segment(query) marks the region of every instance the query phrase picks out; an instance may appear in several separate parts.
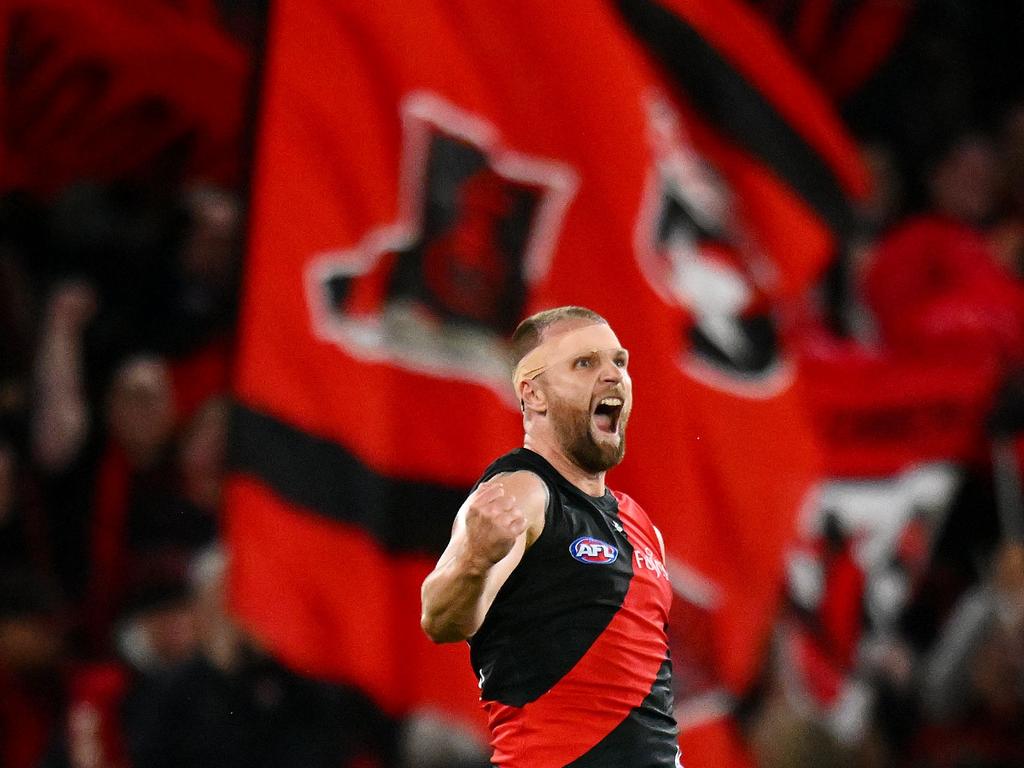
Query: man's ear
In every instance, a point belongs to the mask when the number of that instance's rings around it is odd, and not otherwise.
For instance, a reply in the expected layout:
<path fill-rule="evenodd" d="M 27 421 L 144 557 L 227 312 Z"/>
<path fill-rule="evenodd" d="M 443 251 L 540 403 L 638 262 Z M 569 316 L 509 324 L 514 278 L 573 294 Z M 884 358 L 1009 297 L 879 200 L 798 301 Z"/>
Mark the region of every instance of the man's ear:
<path fill-rule="evenodd" d="M 542 389 L 538 386 L 535 380 L 525 380 L 520 383 L 519 393 L 519 397 L 522 409 L 524 413 L 528 410 L 538 413 L 545 413 L 547 409 L 547 401 L 546 396 Z"/>

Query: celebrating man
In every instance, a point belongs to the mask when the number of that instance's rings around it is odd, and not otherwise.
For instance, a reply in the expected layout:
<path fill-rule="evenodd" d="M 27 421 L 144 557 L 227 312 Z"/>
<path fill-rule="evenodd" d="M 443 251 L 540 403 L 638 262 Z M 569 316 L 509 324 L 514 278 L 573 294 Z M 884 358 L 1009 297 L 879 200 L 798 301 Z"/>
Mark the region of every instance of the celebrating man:
<path fill-rule="evenodd" d="M 583 307 L 560 307 L 524 319 L 511 338 L 516 364 L 513 382 L 523 412 L 525 444 L 492 462 L 457 514 L 450 543 L 422 587 L 422 627 L 436 643 L 468 639 L 491 732 L 492 762 L 499 768 L 671 768 L 678 765 L 677 730 L 672 711 L 671 673 L 666 630 L 671 593 L 660 534 L 633 499 L 605 487 L 605 472 L 622 461 L 633 394 L 626 352 L 603 317 Z"/>

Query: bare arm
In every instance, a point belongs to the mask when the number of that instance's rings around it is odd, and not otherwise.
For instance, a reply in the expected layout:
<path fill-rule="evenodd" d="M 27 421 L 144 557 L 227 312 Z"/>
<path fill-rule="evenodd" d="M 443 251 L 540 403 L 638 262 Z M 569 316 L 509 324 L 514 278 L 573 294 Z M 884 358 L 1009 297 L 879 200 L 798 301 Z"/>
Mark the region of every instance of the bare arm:
<path fill-rule="evenodd" d="M 523 554 L 543 530 L 547 491 L 541 480 L 533 473 L 521 471 L 497 476 L 483 483 L 469 496 L 456 517 L 450 542 L 432 572 L 423 583 L 421 592 L 422 606 L 421 627 L 434 642 L 454 642 L 471 637 L 482 623 L 498 591 L 521 560 Z"/>
<path fill-rule="evenodd" d="M 60 471 L 75 457 L 84 442 L 89 426 L 89 412 L 85 398 L 82 367 L 84 330 L 95 310 L 96 295 L 88 284 L 68 283 L 57 287 L 48 303 L 35 366 L 35 379 L 37 403 L 31 426 L 33 455 L 40 465 L 50 471 Z"/>

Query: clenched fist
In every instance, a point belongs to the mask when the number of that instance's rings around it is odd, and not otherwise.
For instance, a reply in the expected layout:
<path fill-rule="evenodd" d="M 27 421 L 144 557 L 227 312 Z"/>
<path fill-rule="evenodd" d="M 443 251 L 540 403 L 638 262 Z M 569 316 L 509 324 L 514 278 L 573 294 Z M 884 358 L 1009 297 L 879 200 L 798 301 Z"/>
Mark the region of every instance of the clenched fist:
<path fill-rule="evenodd" d="M 473 557 L 485 561 L 487 566 L 493 565 L 508 555 L 520 534 L 526 530 L 527 524 L 523 511 L 517 504 L 514 496 L 507 492 L 498 476 L 479 485 L 468 498 L 465 519 L 467 547 Z"/>

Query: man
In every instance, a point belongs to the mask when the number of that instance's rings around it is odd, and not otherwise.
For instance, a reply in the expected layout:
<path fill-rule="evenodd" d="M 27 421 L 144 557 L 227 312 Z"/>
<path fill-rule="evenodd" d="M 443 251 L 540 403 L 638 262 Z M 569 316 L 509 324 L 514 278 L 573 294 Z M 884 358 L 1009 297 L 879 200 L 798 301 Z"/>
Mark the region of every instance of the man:
<path fill-rule="evenodd" d="M 493 462 L 457 514 L 449 545 L 422 586 L 423 628 L 436 643 L 468 639 L 492 736 L 493 763 L 501 768 L 670 768 L 678 765 L 666 628 L 671 596 L 660 534 L 633 499 L 605 487 L 605 471 L 621 462 L 633 399 L 627 354 L 602 316 L 582 307 L 561 307 L 524 319 L 511 338 L 517 365 L 513 380 L 524 418 L 525 445 Z"/>

